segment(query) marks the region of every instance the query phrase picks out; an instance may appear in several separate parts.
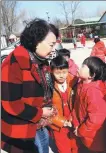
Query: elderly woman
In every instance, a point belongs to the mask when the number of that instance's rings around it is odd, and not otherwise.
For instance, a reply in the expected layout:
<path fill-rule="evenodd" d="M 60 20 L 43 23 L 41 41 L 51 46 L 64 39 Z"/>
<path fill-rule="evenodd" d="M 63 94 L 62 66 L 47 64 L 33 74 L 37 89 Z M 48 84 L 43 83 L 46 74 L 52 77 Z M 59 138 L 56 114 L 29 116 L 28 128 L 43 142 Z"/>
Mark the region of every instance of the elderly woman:
<path fill-rule="evenodd" d="M 50 71 L 46 57 L 51 53 L 53 47 L 56 42 L 57 35 L 53 27 L 49 25 L 46 21 L 39 19 L 35 19 L 28 24 L 27 24 L 24 30 L 21 35 L 20 39 L 21 45 L 16 48 L 5 60 L 2 65 L 2 80 L 1 84 L 2 94 L 1 92 L 2 98 L 2 123 L 1 121 L 2 127 L 2 133 L 1 140 L 2 138 L 1 148 L 6 151 L 10 153 L 37 153 L 39 150 L 39 146 L 35 143 L 34 145 L 35 137 L 36 133 L 38 133 L 37 127 L 37 123 L 41 120 L 42 117 L 48 117 L 53 115 L 54 111 L 52 108 L 51 100 L 52 94 L 52 85 L 49 71 Z M 44 139 L 42 140 L 45 145 L 42 149 L 46 149 L 42 152 L 48 153 L 48 143 L 47 136 L 48 134 L 46 128 L 41 129 L 43 130 L 39 129 L 40 135 L 42 135 Z M 38 151 L 37 150 L 38 147 Z"/>

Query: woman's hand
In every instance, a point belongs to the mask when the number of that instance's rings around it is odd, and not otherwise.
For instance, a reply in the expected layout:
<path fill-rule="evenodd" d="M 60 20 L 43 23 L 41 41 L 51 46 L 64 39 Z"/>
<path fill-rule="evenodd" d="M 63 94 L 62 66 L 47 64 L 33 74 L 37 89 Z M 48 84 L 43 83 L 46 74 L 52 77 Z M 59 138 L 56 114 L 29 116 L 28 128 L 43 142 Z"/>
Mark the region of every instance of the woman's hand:
<path fill-rule="evenodd" d="M 43 107 L 42 109 L 43 111 L 43 115 L 41 116 L 47 118 L 51 116 L 52 116 L 53 112 L 54 111 L 52 107 Z"/>
<path fill-rule="evenodd" d="M 41 128 L 49 125 L 53 123 L 52 122 L 50 118 L 41 118 L 39 122 L 37 124 L 37 129 L 40 129 Z"/>

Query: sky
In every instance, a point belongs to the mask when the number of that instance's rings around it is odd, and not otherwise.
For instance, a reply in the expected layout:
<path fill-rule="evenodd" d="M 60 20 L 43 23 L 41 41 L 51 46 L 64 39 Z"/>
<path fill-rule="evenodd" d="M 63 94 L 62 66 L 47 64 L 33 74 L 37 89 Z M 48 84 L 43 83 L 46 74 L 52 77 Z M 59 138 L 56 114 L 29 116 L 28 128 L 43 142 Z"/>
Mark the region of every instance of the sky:
<path fill-rule="evenodd" d="M 19 1 L 19 6 L 18 10 L 20 13 L 20 10 L 25 10 L 25 11 L 29 17 L 29 18 L 32 17 L 32 18 L 35 17 L 39 17 L 47 20 L 47 13 L 46 13 L 47 11 L 50 18 L 50 20 L 51 20 L 56 17 L 62 19 L 64 18 L 63 12 L 61 7 L 60 5 L 61 1 Z M 97 10 L 99 11 L 100 10 L 103 8 L 103 10 L 106 10 L 106 1 L 81 1 L 80 6 L 79 4 L 79 9 L 77 13 L 77 16 L 81 14 L 84 18 L 89 17 L 87 16 L 91 17 L 89 16 L 94 16 Z"/>

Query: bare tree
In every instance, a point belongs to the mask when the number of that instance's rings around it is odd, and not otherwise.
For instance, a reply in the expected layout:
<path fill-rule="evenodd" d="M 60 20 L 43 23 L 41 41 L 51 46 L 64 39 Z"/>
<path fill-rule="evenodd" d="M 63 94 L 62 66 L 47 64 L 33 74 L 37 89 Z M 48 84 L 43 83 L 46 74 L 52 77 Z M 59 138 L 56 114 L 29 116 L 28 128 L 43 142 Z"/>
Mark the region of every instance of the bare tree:
<path fill-rule="evenodd" d="M 19 20 L 20 16 L 20 13 L 17 17 L 16 13 L 18 1 L 2 1 L 1 4 L 1 17 L 2 29 L 5 33 L 8 39 L 9 36 L 13 31 L 16 25 L 18 20 Z"/>
<path fill-rule="evenodd" d="M 71 5 L 70 14 L 71 12 L 71 23 L 74 24 L 75 16 L 76 16 L 76 12 L 78 9 L 78 7 L 80 3 L 80 1 L 70 1 Z"/>
<path fill-rule="evenodd" d="M 63 1 L 62 0 L 60 4 L 61 6 L 65 17 L 66 23 L 68 26 L 69 24 L 69 11 L 67 6 L 67 2 Z"/>
<path fill-rule="evenodd" d="M 15 33 L 19 33 L 23 30 L 24 26 L 23 21 L 25 20 L 26 16 L 26 11 L 24 10 L 20 10 L 20 14 L 18 16 L 17 14 L 17 18 L 16 22 L 13 27 L 12 32 Z"/>
<path fill-rule="evenodd" d="M 70 17 L 71 19 L 71 23 L 73 24 L 75 19 L 76 13 L 78 9 L 78 7 L 81 1 L 65 1 L 67 2 L 63 1 L 61 3 L 62 10 L 63 10 L 66 21 L 67 26 L 69 23 Z"/>
<path fill-rule="evenodd" d="M 52 19 L 52 23 L 58 28 L 64 27 L 65 25 L 63 21 L 63 20 L 60 19 L 56 17 Z"/>

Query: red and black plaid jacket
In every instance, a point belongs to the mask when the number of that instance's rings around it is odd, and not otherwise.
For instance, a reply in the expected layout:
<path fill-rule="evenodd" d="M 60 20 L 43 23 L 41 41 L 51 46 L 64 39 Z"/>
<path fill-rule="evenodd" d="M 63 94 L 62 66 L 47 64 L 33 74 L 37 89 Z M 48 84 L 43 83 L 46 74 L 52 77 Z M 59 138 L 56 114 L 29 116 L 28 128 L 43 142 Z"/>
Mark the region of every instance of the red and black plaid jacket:
<path fill-rule="evenodd" d="M 10 138 L 15 139 L 13 138 L 18 139 L 27 140 L 34 138 L 36 133 L 36 124 L 40 119 L 42 115 L 42 109 L 41 109 L 43 101 L 44 92 L 42 87 L 40 84 L 40 80 L 39 76 L 37 72 L 33 66 L 33 63 L 31 66 L 31 62 L 28 51 L 23 47 L 19 46 L 9 55 L 3 63 L 2 66 L 2 79 L 1 83 L 2 107 L 2 122 L 1 120 L 2 127 L 1 132 L 2 130 L 2 149 L 4 145 Z M 34 69 L 34 74 L 36 77 L 35 79 L 31 73 L 31 70 L 33 73 L 33 67 Z"/>

